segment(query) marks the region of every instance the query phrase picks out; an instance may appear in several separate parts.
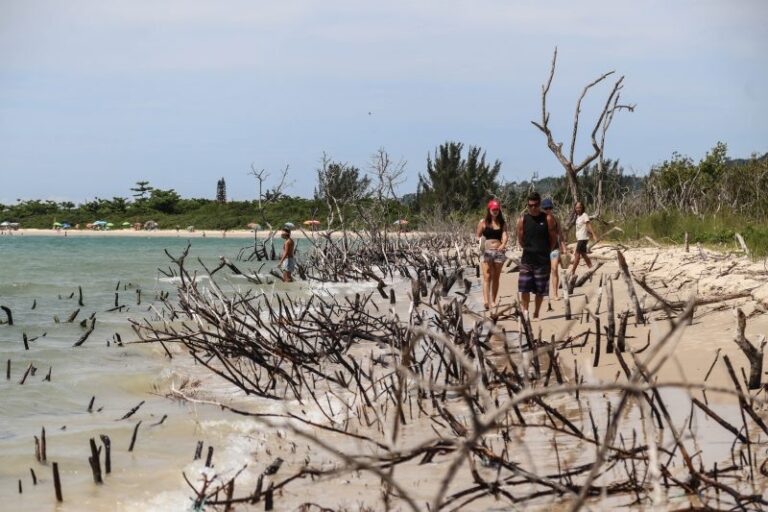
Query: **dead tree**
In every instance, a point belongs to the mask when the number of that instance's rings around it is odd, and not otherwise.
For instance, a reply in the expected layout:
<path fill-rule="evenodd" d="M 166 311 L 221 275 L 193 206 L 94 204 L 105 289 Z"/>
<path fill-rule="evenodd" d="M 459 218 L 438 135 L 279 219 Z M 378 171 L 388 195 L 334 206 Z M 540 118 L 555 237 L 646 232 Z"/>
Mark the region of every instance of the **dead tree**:
<path fill-rule="evenodd" d="M 577 175 L 598 158 L 602 161 L 606 134 L 616 112 L 623 110 L 634 111 L 635 105 L 619 104 L 620 92 L 623 87 L 623 76 L 616 81 L 591 131 L 591 139 L 592 151 L 579 162 L 575 162 L 575 152 L 580 119 L 582 101 L 591 88 L 613 75 L 615 71 L 607 72 L 585 86 L 576 104 L 570 146 L 566 157 L 562 142 L 556 142 L 549 126 L 550 113 L 547 109 L 547 98 L 556 69 L 557 48 L 555 48 L 551 64 L 550 73 L 547 81 L 542 87 L 542 117 L 540 122 L 530 121 L 547 137 L 547 145 L 563 167 L 565 171 L 573 204 L 582 199 Z"/>
<path fill-rule="evenodd" d="M 257 202 L 258 206 L 259 220 L 269 227 L 269 224 L 266 219 L 265 209 L 266 205 L 282 197 L 285 189 L 292 184 L 286 181 L 289 169 L 288 165 L 281 171 L 278 183 L 270 190 L 264 190 L 264 184 L 270 178 L 270 173 L 263 169 L 257 169 L 255 164 L 251 164 L 251 169 L 248 174 L 252 175 L 257 180 L 258 186 L 258 195 Z"/>

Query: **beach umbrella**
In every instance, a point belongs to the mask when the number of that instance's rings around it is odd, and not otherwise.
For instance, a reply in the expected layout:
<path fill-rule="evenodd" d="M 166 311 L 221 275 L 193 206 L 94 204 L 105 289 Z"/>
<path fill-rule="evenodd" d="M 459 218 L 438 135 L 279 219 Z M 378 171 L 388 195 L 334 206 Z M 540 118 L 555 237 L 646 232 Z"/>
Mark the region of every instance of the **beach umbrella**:
<path fill-rule="evenodd" d="M 109 223 L 104 224 L 108 227 L 114 227 L 114 223 L 108 222 Z"/>
<path fill-rule="evenodd" d="M 107 225 L 107 221 L 102 220 L 98 220 L 94 222 L 93 221 L 93 225 L 100 226 L 105 226 Z"/>
<path fill-rule="evenodd" d="M 125 227 L 127 227 L 131 226 L 131 223 L 127 222 L 123 222 L 121 225 Z"/>
<path fill-rule="evenodd" d="M 322 224 L 317 220 L 306 220 L 303 223 L 304 225 L 315 226 Z"/>
<path fill-rule="evenodd" d="M 401 219 L 397 220 L 392 224 L 397 225 L 407 225 L 408 223 L 409 222 L 405 219 Z"/>
<path fill-rule="evenodd" d="M 64 229 L 68 229 L 72 227 L 71 226 L 70 224 L 65 222 L 66 223 L 62 223 L 61 227 Z"/>
<path fill-rule="evenodd" d="M 92 223 L 87 223 L 86 226 L 86 228 L 90 229 L 94 227 L 94 224 Z"/>
<path fill-rule="evenodd" d="M 295 224 L 291 222 L 287 222 L 283 224 L 283 229 L 291 230 L 295 229 Z"/>
<path fill-rule="evenodd" d="M 254 230 L 261 230 L 262 228 L 260 224 L 256 223 L 248 223 L 247 226 L 249 229 Z"/>
<path fill-rule="evenodd" d="M 58 222 L 53 222 L 53 227 L 62 227 L 62 223 Z"/>
<path fill-rule="evenodd" d="M 0 226 L 6 227 L 10 225 L 11 224 L 7 221 L 3 221 L 5 222 L 0 223 Z"/>

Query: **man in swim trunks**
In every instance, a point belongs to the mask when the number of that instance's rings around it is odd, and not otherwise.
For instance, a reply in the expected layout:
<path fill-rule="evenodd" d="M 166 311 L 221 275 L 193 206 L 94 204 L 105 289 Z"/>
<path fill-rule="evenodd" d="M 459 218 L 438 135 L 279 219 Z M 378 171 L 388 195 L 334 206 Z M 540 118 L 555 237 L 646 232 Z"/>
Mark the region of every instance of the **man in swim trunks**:
<path fill-rule="evenodd" d="M 286 227 L 284 227 L 281 234 L 281 238 L 283 238 L 284 242 L 282 254 L 278 264 L 278 267 L 282 270 L 283 280 L 285 282 L 293 282 L 292 273 L 295 269 L 295 264 L 296 266 L 294 255 L 295 243 L 291 236 L 291 231 Z"/>
<path fill-rule="evenodd" d="M 537 192 L 533 192 L 528 196 L 527 211 L 517 221 L 517 233 L 518 241 L 523 250 L 520 267 L 518 286 L 521 297 L 521 306 L 523 314 L 528 314 L 531 293 L 535 294 L 535 306 L 533 318 L 538 318 L 543 298 L 549 294 L 549 281 L 551 269 L 550 260 L 550 254 L 557 244 L 556 224 L 552 217 L 541 211 L 541 195 Z"/>

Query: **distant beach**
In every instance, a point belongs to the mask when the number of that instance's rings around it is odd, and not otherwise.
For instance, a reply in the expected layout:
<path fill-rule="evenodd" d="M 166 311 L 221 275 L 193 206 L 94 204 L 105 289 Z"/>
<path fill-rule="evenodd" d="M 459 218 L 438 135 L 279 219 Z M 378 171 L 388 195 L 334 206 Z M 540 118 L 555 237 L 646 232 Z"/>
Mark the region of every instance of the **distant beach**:
<path fill-rule="evenodd" d="M 245 229 L 239 230 L 200 230 L 190 231 L 182 229 L 178 230 L 172 229 L 140 230 L 125 229 L 111 230 L 92 230 L 88 229 L 78 230 L 63 230 L 26 228 L 8 232 L 0 236 L 45 236 L 68 237 L 130 237 L 145 238 L 149 237 L 168 238 L 218 238 L 251 239 L 255 236 L 263 238 L 276 231 L 267 230 L 254 231 Z M 312 231 L 296 229 L 291 231 L 292 238 L 301 238 L 326 235 L 326 231 Z M 418 236 L 420 232 L 405 232 L 400 235 L 411 237 Z M 342 232 L 334 231 L 330 233 L 332 237 L 342 236 Z"/>

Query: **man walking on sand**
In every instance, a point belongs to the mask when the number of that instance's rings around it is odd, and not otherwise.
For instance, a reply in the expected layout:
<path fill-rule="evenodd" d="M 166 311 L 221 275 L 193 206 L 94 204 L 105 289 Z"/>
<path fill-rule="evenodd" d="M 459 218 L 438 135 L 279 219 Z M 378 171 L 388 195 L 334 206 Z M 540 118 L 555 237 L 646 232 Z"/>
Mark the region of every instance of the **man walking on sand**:
<path fill-rule="evenodd" d="M 527 212 L 520 216 L 517 223 L 517 232 L 518 242 L 523 249 L 519 274 L 518 289 L 521 294 L 521 307 L 524 315 L 528 314 L 531 293 L 535 294 L 535 306 L 533 318 L 538 318 L 543 298 L 549 294 L 549 281 L 551 268 L 550 261 L 550 254 L 557 244 L 556 224 L 552 216 L 545 213 L 540 209 L 541 203 L 541 195 L 537 192 L 533 192 L 528 196 L 527 205 Z"/>
<path fill-rule="evenodd" d="M 293 282 L 292 273 L 295 269 L 295 262 L 294 253 L 295 243 L 291 236 L 291 231 L 286 227 L 284 227 L 281 234 L 281 238 L 283 238 L 284 242 L 282 254 L 280 259 L 278 265 L 282 272 L 284 282 Z"/>

